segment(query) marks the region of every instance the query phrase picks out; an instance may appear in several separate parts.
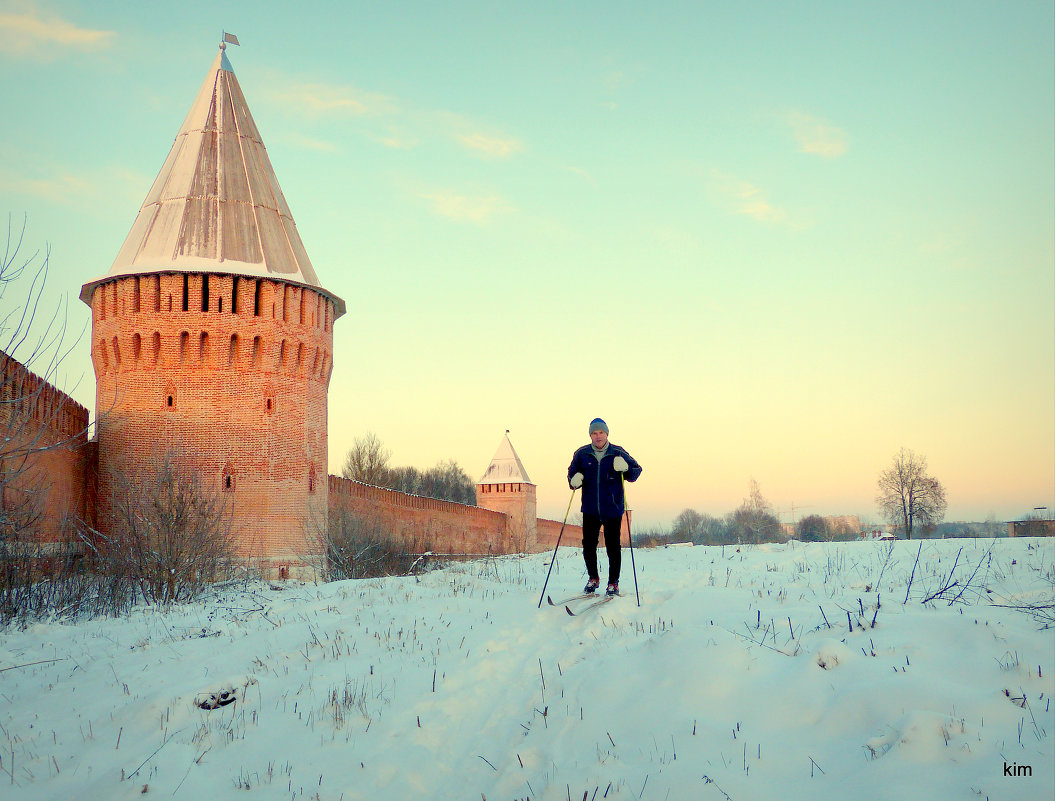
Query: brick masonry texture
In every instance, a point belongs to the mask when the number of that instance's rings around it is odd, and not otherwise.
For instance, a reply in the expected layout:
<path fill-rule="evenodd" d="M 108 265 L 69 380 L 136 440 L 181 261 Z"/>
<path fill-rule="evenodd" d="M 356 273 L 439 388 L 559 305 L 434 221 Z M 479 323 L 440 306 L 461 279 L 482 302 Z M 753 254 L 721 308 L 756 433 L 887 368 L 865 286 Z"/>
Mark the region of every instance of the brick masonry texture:
<path fill-rule="evenodd" d="M 540 550 L 552 549 L 556 546 L 559 536 L 561 545 L 570 546 L 576 546 L 582 543 L 582 526 L 567 523 L 561 536 L 561 522 L 545 519 L 537 519 L 537 527 L 538 545 Z"/>
<path fill-rule="evenodd" d="M 94 502 L 94 453 L 87 442 L 88 410 L 0 350 L 0 425 L 3 453 L 2 467 L 11 476 L 0 483 L 1 502 L 7 508 L 21 508 L 28 500 L 38 510 L 37 535 L 41 543 L 56 543 L 70 539 L 71 533 L 65 524 L 74 518 L 91 522 Z"/>
<path fill-rule="evenodd" d="M 435 553 L 456 554 L 500 554 L 516 552 L 510 533 L 510 518 L 503 513 L 462 504 L 410 495 L 330 475 L 329 484 L 331 514 L 338 511 L 350 512 L 367 521 L 379 523 L 395 540 L 412 552 L 420 553 L 429 550 Z"/>
<path fill-rule="evenodd" d="M 327 512 L 327 390 L 332 368 L 333 302 L 313 289 L 279 281 L 214 274 L 166 273 L 118 278 L 95 287 L 92 299 L 92 357 L 96 375 L 99 455 L 99 522 L 104 529 L 110 512 L 108 500 L 119 477 L 139 470 L 168 450 L 185 470 L 195 472 L 206 488 L 230 494 L 235 536 L 241 556 L 300 566 L 319 552 L 314 532 L 324 525 Z"/>
<path fill-rule="evenodd" d="M 486 507 L 478 501 L 477 507 L 407 494 L 329 475 L 329 493 L 330 513 L 349 512 L 366 521 L 379 523 L 398 542 L 412 552 L 419 553 L 429 550 L 435 553 L 458 554 L 499 554 L 533 552 L 554 547 L 561 523 L 535 518 L 534 485 L 478 485 L 477 497 L 501 496 L 501 500 Z M 567 545 L 581 543 L 582 527 L 567 525 L 562 542 Z M 530 543 L 523 542 L 524 532 L 534 528 L 540 535 Z M 500 486 L 508 488 L 500 492 L 491 491 Z M 521 491 L 510 491 L 509 487 L 518 487 Z"/>

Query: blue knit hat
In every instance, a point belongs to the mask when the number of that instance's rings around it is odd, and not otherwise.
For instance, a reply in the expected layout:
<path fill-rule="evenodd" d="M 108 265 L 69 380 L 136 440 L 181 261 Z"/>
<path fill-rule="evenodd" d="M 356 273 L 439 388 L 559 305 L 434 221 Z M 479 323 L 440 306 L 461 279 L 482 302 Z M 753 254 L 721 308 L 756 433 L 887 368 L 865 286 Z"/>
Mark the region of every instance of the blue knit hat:
<path fill-rule="evenodd" d="M 604 431 L 607 435 L 609 431 L 608 427 L 604 420 L 598 417 L 592 420 L 589 427 L 589 433 L 591 434 L 596 431 Z"/>

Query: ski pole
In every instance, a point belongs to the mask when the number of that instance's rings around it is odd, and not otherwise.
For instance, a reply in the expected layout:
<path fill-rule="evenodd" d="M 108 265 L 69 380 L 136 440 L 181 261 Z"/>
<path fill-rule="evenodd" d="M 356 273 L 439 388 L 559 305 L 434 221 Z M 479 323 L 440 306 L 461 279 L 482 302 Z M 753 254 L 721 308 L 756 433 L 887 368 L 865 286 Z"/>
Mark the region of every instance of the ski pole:
<path fill-rule="evenodd" d="M 620 475 L 621 483 L 621 487 L 623 491 L 625 510 L 627 521 L 628 538 L 635 588 L 635 594 L 638 608 L 640 605 L 640 597 L 638 588 L 638 584 L 636 576 L 636 567 L 634 563 L 634 559 L 631 528 L 631 520 L 630 509 L 626 501 L 624 474 L 621 471 Z"/>
<path fill-rule="evenodd" d="M 546 590 L 556 557 L 557 552 L 570 511 L 573 498 L 576 490 L 573 488 L 569 499 L 569 503 L 561 527 L 551 560 L 550 564 L 539 601 L 538 608 L 541 608 L 542 600 L 544 599 Z"/>

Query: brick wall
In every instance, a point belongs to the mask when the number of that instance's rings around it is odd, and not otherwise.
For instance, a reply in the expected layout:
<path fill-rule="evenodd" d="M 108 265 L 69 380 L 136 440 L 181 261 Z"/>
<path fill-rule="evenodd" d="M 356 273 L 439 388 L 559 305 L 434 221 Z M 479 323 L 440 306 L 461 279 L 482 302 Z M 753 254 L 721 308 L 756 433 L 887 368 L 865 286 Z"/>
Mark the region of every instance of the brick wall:
<path fill-rule="evenodd" d="M 96 373 L 99 456 L 99 527 L 105 529 L 110 511 L 108 499 L 123 476 L 143 468 L 164 451 L 174 451 L 187 471 L 196 472 L 207 488 L 229 493 L 234 515 L 234 533 L 240 554 L 278 567 L 311 563 L 319 556 L 318 532 L 324 526 L 327 509 L 327 390 L 332 367 L 333 300 L 313 289 L 270 279 L 213 274 L 166 273 L 118 278 L 96 286 L 91 299 L 93 320 L 92 357 Z"/>
<path fill-rule="evenodd" d="M 509 531 L 509 517 L 499 512 L 456 503 L 406 494 L 330 475 L 329 480 L 329 508 L 331 516 L 345 510 L 367 520 L 379 523 L 386 532 L 410 551 L 418 553 L 428 550 L 437 553 L 478 554 L 519 552 Z"/>
<path fill-rule="evenodd" d="M 32 372 L 5 352 L 0 351 L 0 467 L 10 477 L 0 482 L 1 502 L 9 510 L 26 508 L 27 504 L 38 511 L 31 530 L 39 542 L 56 543 L 70 540 L 73 534 L 64 524 L 67 518 L 90 519 L 90 478 L 93 462 L 87 439 L 88 410 Z"/>
<path fill-rule="evenodd" d="M 530 553 L 552 549 L 556 544 L 561 525 L 559 521 L 531 518 L 536 532 L 534 545 L 529 548 L 522 547 L 522 534 L 516 523 L 528 507 L 533 514 L 535 505 L 533 492 L 478 493 L 478 497 L 502 495 L 507 512 L 410 495 L 334 476 L 329 476 L 329 510 L 331 515 L 344 511 L 356 514 L 364 520 L 376 523 L 411 552 L 419 553 L 428 550 L 438 553 L 475 554 L 498 553 Z M 562 545 L 581 546 L 581 526 L 567 524 L 563 530 Z M 522 488 L 535 489 L 533 485 L 516 485 Z"/>
<path fill-rule="evenodd" d="M 582 542 L 582 526 L 567 524 L 564 527 L 563 535 L 560 535 L 562 522 L 539 518 L 536 524 L 538 550 L 546 550 L 555 548 L 559 537 L 561 546 L 580 547 Z"/>

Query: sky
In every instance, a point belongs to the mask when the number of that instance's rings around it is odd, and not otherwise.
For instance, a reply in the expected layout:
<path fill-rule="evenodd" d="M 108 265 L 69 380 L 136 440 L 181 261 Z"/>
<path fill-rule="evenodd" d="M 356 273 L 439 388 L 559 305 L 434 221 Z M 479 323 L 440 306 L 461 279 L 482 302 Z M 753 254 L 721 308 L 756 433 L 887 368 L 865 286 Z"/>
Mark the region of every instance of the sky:
<path fill-rule="evenodd" d="M 786 523 L 808 514 L 854 514 L 877 521 L 876 480 L 902 446 L 923 455 L 948 494 L 947 520 L 1009 520 L 1055 503 L 1055 16 L 1051 2 L 569 3 L 366 3 L 186 2 L 179 4 L 0 1 L 0 104 L 9 123 L 0 130 L 0 204 L 18 230 L 25 219 L 23 254 L 51 248 L 45 307 L 67 301 L 72 335 L 88 324 L 88 309 L 75 298 L 82 283 L 108 272 L 228 29 L 242 44 L 227 51 L 322 286 L 347 301 L 348 314 L 336 323 L 329 421 L 330 470 L 337 473 L 355 438 L 372 431 L 392 450 L 392 463 L 423 468 L 453 458 L 474 478 L 483 474 L 506 429 L 538 490 L 540 515 L 561 520 L 569 500 L 565 468 L 597 415 L 645 469 L 629 494 L 637 525 L 665 525 L 686 507 L 721 516 L 742 503 L 753 479 Z M 60 386 L 94 410 L 94 382 L 86 334 L 64 362 Z"/>

